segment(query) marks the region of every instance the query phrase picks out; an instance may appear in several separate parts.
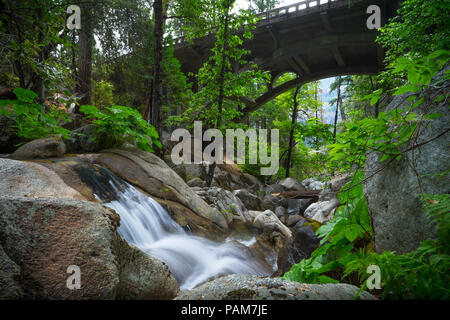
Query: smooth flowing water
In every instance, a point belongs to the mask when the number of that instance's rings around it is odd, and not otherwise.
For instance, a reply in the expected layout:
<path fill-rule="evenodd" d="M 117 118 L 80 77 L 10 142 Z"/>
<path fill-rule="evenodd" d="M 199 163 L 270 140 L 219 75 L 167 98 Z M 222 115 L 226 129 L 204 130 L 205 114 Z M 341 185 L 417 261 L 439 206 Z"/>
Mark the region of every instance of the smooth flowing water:
<path fill-rule="evenodd" d="M 223 243 L 214 242 L 204 238 L 194 236 L 177 224 L 162 206 L 152 198 L 146 196 L 105 168 L 99 167 L 95 169 L 83 167 L 82 179 L 94 188 L 95 195 L 104 205 L 113 209 L 120 215 L 121 220 L 118 232 L 127 242 L 139 248 L 150 255 L 164 261 L 168 266 L 174 276 L 180 284 L 181 290 L 190 289 L 218 275 L 239 273 L 244 274 L 268 275 L 269 270 L 260 263 L 244 248 L 233 241 L 227 241 Z"/>

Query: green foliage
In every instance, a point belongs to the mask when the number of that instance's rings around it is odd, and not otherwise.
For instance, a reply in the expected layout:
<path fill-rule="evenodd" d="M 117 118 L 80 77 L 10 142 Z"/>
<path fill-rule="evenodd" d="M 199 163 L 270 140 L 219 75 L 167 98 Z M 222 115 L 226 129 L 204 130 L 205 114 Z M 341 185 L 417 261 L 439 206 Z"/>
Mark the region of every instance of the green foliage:
<path fill-rule="evenodd" d="M 354 194 L 357 198 L 336 210 L 332 220 L 321 226 L 316 232 L 317 236 L 321 239 L 319 248 L 314 251 L 309 259 L 305 259 L 292 266 L 291 270 L 282 277 L 287 280 L 308 283 L 338 283 L 338 279 L 329 276 L 329 272 L 341 270 L 351 261 L 355 260 L 357 250 L 366 246 L 368 247 L 373 234 L 371 227 L 370 219 L 365 200 L 363 196 L 362 187 L 355 190 Z"/>
<path fill-rule="evenodd" d="M 313 252 L 311 258 L 305 259 L 294 265 L 282 278 L 288 280 L 306 283 L 328 283 L 349 282 L 360 285 L 358 296 L 361 291 L 367 289 L 367 280 L 370 275 L 366 272 L 369 265 L 376 265 L 381 269 L 382 289 L 382 297 L 392 299 L 406 298 L 437 299 L 450 299 L 449 279 L 450 259 L 450 249 L 448 245 L 450 238 L 450 195 L 446 194 L 435 195 L 425 194 L 421 196 L 424 207 L 430 218 L 430 222 L 436 227 L 437 239 L 430 239 L 423 241 L 416 251 L 398 255 L 391 251 L 387 251 L 377 255 L 373 250 L 371 239 L 373 235 L 370 219 L 362 192 L 362 187 L 358 187 L 352 192 L 354 197 L 360 194 L 359 198 L 338 210 L 332 220 L 319 228 L 316 233 L 321 240 L 321 246 Z M 354 275 L 358 275 L 358 282 L 355 283 Z M 343 196 L 349 198 L 340 193 L 341 201 Z"/>
<path fill-rule="evenodd" d="M 374 264 L 380 267 L 382 283 L 382 298 L 389 298 L 442 299 L 446 300 L 450 298 L 450 276 L 448 270 L 450 270 L 450 249 L 448 245 L 450 232 L 450 195 L 446 194 L 433 195 L 424 193 L 421 197 L 424 207 L 430 218 L 430 223 L 435 224 L 438 239 L 430 239 L 423 241 L 416 251 L 398 255 L 391 251 L 387 251 L 380 254 L 372 252 L 362 252 L 346 265 L 344 277 L 354 272 L 359 274 L 362 290 L 366 288 L 366 281 L 369 276 L 366 272 L 368 266 Z"/>
<path fill-rule="evenodd" d="M 210 30 L 214 30 L 215 41 L 214 46 L 211 50 L 212 54 L 199 70 L 196 75 L 198 87 L 201 88 L 195 95 L 181 118 L 190 122 L 192 118 L 201 119 L 206 127 L 214 127 L 218 124 L 222 125 L 240 115 L 239 102 L 225 102 L 224 98 L 232 98 L 236 100 L 253 92 L 253 85 L 263 81 L 268 81 L 268 75 L 258 69 L 256 64 L 247 62 L 246 58 L 250 52 L 243 47 L 244 41 L 253 37 L 252 31 L 255 27 L 256 20 L 254 15 L 242 9 L 238 14 L 231 11 L 236 0 L 225 0 L 215 1 L 205 0 L 197 1 L 184 1 L 175 5 L 174 12 L 191 17 L 182 27 L 189 41 L 195 38 L 207 36 Z M 232 70 L 237 65 L 249 67 L 245 72 L 236 73 Z"/>
<path fill-rule="evenodd" d="M 446 50 L 437 50 L 430 54 L 421 58 L 400 57 L 395 60 L 392 66 L 391 75 L 399 77 L 406 77 L 407 81 L 403 82 L 401 86 L 397 87 L 393 93 L 394 96 L 408 93 L 412 93 L 410 97 L 408 97 L 408 102 L 413 102 L 410 108 L 414 108 L 422 104 L 423 99 L 418 99 L 416 94 L 421 91 L 429 87 L 438 85 L 444 81 L 450 79 L 450 72 L 447 70 L 437 83 L 431 83 L 433 78 L 448 62 L 450 58 L 450 51 Z M 364 99 L 370 99 L 370 104 L 374 105 L 379 99 L 384 90 L 380 89 L 368 95 Z M 442 96 L 438 98 L 445 98 Z"/>
<path fill-rule="evenodd" d="M 271 10 L 275 8 L 280 4 L 280 0 L 250 0 L 249 3 L 249 10 L 256 13 L 259 13 Z"/>
<path fill-rule="evenodd" d="M 419 58 L 441 49 L 450 50 L 450 20 L 448 19 L 450 12 L 450 3 L 446 0 L 406 0 L 402 2 L 401 7 L 398 12 L 398 16 L 380 30 L 378 41 L 387 51 L 387 59 L 390 64 L 400 56 L 408 56 L 411 58 Z"/>
<path fill-rule="evenodd" d="M 336 143 L 328 145 L 330 152 L 330 157 L 331 165 L 337 167 L 340 171 L 349 170 L 355 166 L 362 167 L 365 162 L 367 151 L 376 151 L 382 153 L 381 162 L 400 158 L 402 153 L 402 148 L 409 140 L 416 129 L 418 119 L 418 115 L 408 110 L 403 110 L 395 109 L 387 113 L 381 112 L 377 119 L 369 118 L 365 118 L 354 123 L 350 122 L 345 124 L 347 130 L 337 135 Z"/>
<path fill-rule="evenodd" d="M 61 0 L 35 0 L 31 1 L 3 0 L 0 13 L 0 42 L 3 50 L 0 59 L 0 65 L 15 66 L 9 69 L 12 73 L 8 85 L 14 87 L 19 86 L 26 89 L 38 89 L 38 82 L 42 82 L 48 89 L 57 88 L 61 89 L 70 82 L 69 71 L 66 65 L 59 59 L 58 54 L 50 54 L 58 45 L 65 49 L 70 46 L 66 32 L 61 32 L 65 27 L 66 11 L 67 5 L 63 5 Z"/>
<path fill-rule="evenodd" d="M 21 88 L 15 88 L 13 92 L 16 96 L 18 100 L 0 100 L 0 115 L 5 116 L 15 122 L 14 126 L 12 126 L 13 131 L 20 137 L 22 137 L 28 140 L 42 138 L 52 134 L 60 135 L 64 138 L 68 138 L 71 131 L 60 126 L 59 123 L 71 121 L 67 117 L 64 111 L 53 108 L 46 112 L 44 106 L 36 102 L 37 95 L 33 91 Z"/>
<path fill-rule="evenodd" d="M 113 106 L 100 109 L 94 106 L 84 105 L 79 108 L 90 119 L 94 119 L 94 123 L 98 126 L 97 135 L 106 137 L 104 144 L 105 148 L 120 146 L 125 143 L 129 143 L 134 144 L 141 149 L 147 151 L 153 151 L 152 144 L 156 145 L 160 149 L 162 146 L 158 139 L 159 137 L 157 132 L 153 126 L 149 124 L 144 120 L 139 112 L 131 108 L 123 106 Z"/>
<path fill-rule="evenodd" d="M 417 127 L 424 120 L 432 120 L 442 115 L 429 113 L 426 103 L 427 92 L 440 93 L 434 102 L 442 101 L 448 98 L 448 89 L 444 81 L 449 81 L 449 72 L 436 76 L 449 61 L 449 25 L 448 14 L 450 7 L 447 1 L 404 0 L 397 18 L 382 30 L 379 40 L 388 51 L 389 70 L 375 80 L 370 77 L 354 77 L 347 81 L 343 96 L 346 115 L 351 119 L 344 122 L 345 131 L 337 135 L 336 143 L 329 145 L 329 158 L 331 169 L 356 173 L 352 181 L 342 188 L 338 198 L 346 205 L 337 210 L 332 220 L 318 229 L 316 233 L 321 239 L 321 246 L 313 252 L 311 258 L 302 260 L 284 275 L 285 279 L 303 282 L 322 283 L 342 281 L 360 285 L 360 291 L 367 288 L 366 281 L 370 275 L 366 272 L 368 266 L 374 264 L 381 268 L 382 292 L 383 298 L 449 299 L 449 292 L 450 248 L 448 244 L 450 240 L 450 195 L 421 195 L 424 208 L 436 229 L 437 239 L 424 240 L 416 251 L 398 255 L 393 252 L 385 252 L 378 254 L 373 251 L 373 233 L 362 190 L 364 179 L 361 169 L 369 152 L 381 153 L 381 162 L 389 162 L 399 158 L 409 149 L 409 145 L 417 133 Z M 396 108 L 391 111 L 382 111 L 380 103 L 388 94 L 405 95 L 404 108 Z M 368 107 L 373 107 L 374 112 L 367 112 Z"/>
<path fill-rule="evenodd" d="M 114 86 L 109 82 L 107 81 L 102 80 L 94 82 L 92 93 L 92 96 L 93 104 L 97 106 L 110 106 L 114 103 L 114 99 L 113 94 Z"/>
<path fill-rule="evenodd" d="M 401 57 L 395 61 L 392 73 L 398 75 L 404 74 L 408 81 L 405 82 L 393 92 L 393 95 L 410 94 L 406 100 L 406 108 L 402 109 L 397 108 L 387 112 L 380 112 L 377 118 L 364 118 L 358 121 L 345 123 L 346 131 L 337 135 L 336 143 L 329 145 L 330 151 L 330 160 L 342 170 L 347 170 L 356 165 L 360 168 L 364 163 L 366 153 L 375 151 L 382 154 L 381 161 L 389 161 L 400 158 L 405 147 L 409 142 L 415 131 L 419 122 L 425 119 L 433 119 L 440 114 L 417 114 L 413 111 L 423 104 L 425 99 L 422 93 L 429 87 L 437 88 L 440 83 L 449 79 L 448 71 L 434 83 L 430 82 L 448 61 L 450 57 L 449 51 L 440 50 L 419 59 L 413 59 Z M 378 102 L 383 92 L 382 88 L 364 97 L 373 105 Z M 443 90 L 443 94 L 435 100 L 441 100 L 447 97 L 448 93 Z"/>
<path fill-rule="evenodd" d="M 305 122 L 300 123 L 298 126 L 298 130 L 296 134 L 296 139 L 301 140 L 308 143 L 311 148 L 318 149 L 324 146 L 329 144 L 333 139 L 332 128 L 332 124 L 324 124 L 318 119 L 314 117 L 309 119 Z"/>

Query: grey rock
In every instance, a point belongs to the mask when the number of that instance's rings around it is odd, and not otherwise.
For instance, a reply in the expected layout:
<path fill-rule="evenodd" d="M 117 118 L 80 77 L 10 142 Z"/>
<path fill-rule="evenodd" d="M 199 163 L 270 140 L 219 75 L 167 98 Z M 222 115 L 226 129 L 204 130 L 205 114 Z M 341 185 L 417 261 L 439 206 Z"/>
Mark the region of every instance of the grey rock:
<path fill-rule="evenodd" d="M 265 232 L 269 232 L 278 231 L 282 234 L 288 239 L 292 236 L 292 232 L 284 225 L 272 211 L 266 210 L 267 211 L 256 213 L 253 222 L 253 226 L 264 231 Z"/>
<path fill-rule="evenodd" d="M 292 227 L 297 224 L 301 219 L 302 221 L 302 217 L 301 216 L 296 214 L 297 215 L 290 215 L 288 218 L 288 220 L 286 224 L 288 227 Z"/>
<path fill-rule="evenodd" d="M 244 222 L 251 220 L 248 214 L 248 212 L 241 200 L 234 194 L 230 191 L 217 187 L 213 187 L 209 188 L 207 187 L 200 190 L 196 189 L 196 194 L 201 197 L 204 201 L 223 214 L 226 219 L 227 223 L 231 223 L 234 220 L 240 220 Z"/>
<path fill-rule="evenodd" d="M 303 215 L 305 211 L 310 205 L 316 201 L 314 198 L 308 198 L 306 199 L 301 199 L 298 204 L 299 208 L 299 214 L 302 215 Z"/>
<path fill-rule="evenodd" d="M 304 191 L 306 190 L 304 186 L 303 186 L 301 182 L 293 178 L 289 177 L 287 177 L 278 183 L 284 187 L 286 191 Z"/>
<path fill-rule="evenodd" d="M 57 174 L 40 164 L 31 162 L 25 162 L 7 159 L 0 159 L 0 195 L 18 198 L 47 198 L 56 197 L 70 199 L 85 200 L 85 198 L 77 191 L 64 183 L 64 182 Z"/>
<path fill-rule="evenodd" d="M 24 280 L 20 282 L 25 299 L 71 299 L 160 298 L 165 299 L 174 297 L 178 292 L 178 285 L 165 264 L 129 246 L 116 232 L 119 218 L 114 211 L 103 207 L 97 203 L 69 199 L 47 198 L 32 199 L 24 198 L 13 198 L 0 196 L 0 233 L 1 245 L 10 259 L 20 266 L 20 273 Z M 81 273 L 81 290 L 67 290 L 66 283 L 68 275 L 66 271 L 70 265 L 79 265 Z M 11 268 L 11 277 L 16 272 L 17 268 Z M 10 291 L 14 296 L 8 298 L 14 297 L 15 291 Z"/>
<path fill-rule="evenodd" d="M 331 191 L 330 189 L 323 189 L 319 194 L 319 201 L 329 201 L 337 197 L 338 192 Z"/>
<path fill-rule="evenodd" d="M 266 186 L 264 189 L 266 195 L 269 194 L 276 193 L 280 193 L 286 191 L 284 187 L 280 184 L 273 184 Z"/>
<path fill-rule="evenodd" d="M 434 230 L 422 208 L 418 195 L 423 193 L 434 194 L 450 193 L 450 180 L 449 175 L 439 177 L 435 175 L 449 170 L 450 156 L 450 133 L 445 134 L 436 139 L 422 145 L 421 144 L 438 136 L 447 130 L 450 122 L 450 114 L 448 110 L 448 102 L 444 101 L 439 103 L 430 104 L 440 93 L 434 93 L 425 98 L 424 106 L 414 110 L 417 114 L 423 113 L 426 107 L 428 113 L 439 113 L 444 115 L 431 121 L 426 121 L 418 127 L 413 143 L 419 146 L 403 154 L 401 159 L 390 162 L 385 169 L 373 175 L 379 168 L 386 166 L 386 162 L 380 163 L 381 154 L 371 153 L 367 156 L 365 167 L 365 176 L 369 179 L 364 185 L 364 193 L 373 224 L 375 239 L 375 248 L 377 252 L 391 250 L 399 253 L 403 253 L 415 250 L 422 240 L 435 237 Z M 402 95 L 394 98 L 387 108 L 388 111 L 396 107 L 405 108 L 405 100 L 409 95 Z"/>
<path fill-rule="evenodd" d="M 19 299 L 23 297 L 23 292 L 18 281 L 20 278 L 20 268 L 15 262 L 10 259 L 4 251 L 2 246 L 0 244 L 0 300 L 7 299 Z"/>
<path fill-rule="evenodd" d="M 279 278 L 264 278 L 255 276 L 243 275 L 229 275 L 206 283 L 192 290 L 182 292 L 175 300 L 352 300 L 359 289 L 355 286 L 346 284 L 305 284 L 283 280 Z M 363 291 L 360 296 L 360 300 L 375 300 L 376 298 L 367 292 Z"/>
<path fill-rule="evenodd" d="M 195 163 L 181 164 L 183 165 L 185 169 L 186 179 L 188 181 L 195 178 L 199 178 L 203 180 L 205 180 L 206 179 L 209 167 L 209 164 L 205 162 L 201 162 L 203 163 Z"/>
<path fill-rule="evenodd" d="M 302 185 L 307 189 L 305 190 L 321 190 L 327 185 L 323 182 L 315 180 L 311 178 L 310 178 L 302 181 Z"/>
<path fill-rule="evenodd" d="M 283 206 L 279 206 L 277 207 L 276 207 L 274 212 L 277 217 L 280 218 L 280 219 L 285 217 L 286 214 L 287 216 L 287 212 L 286 208 L 282 207 Z"/>
<path fill-rule="evenodd" d="M 63 155 L 66 151 L 66 146 L 60 137 L 54 136 L 50 136 L 50 137 L 38 139 L 29 142 L 19 147 L 11 156 L 12 159 L 41 159 L 55 157 L 59 157 Z"/>
<path fill-rule="evenodd" d="M 336 198 L 329 201 L 316 202 L 312 204 L 305 210 L 304 215 L 306 217 L 322 223 L 326 222 L 331 220 L 333 216 L 335 208 L 339 205 L 339 200 Z"/>
<path fill-rule="evenodd" d="M 262 209 L 261 204 L 261 200 L 255 195 L 251 193 L 246 189 L 238 189 L 233 192 L 243 203 L 247 210 L 255 210 L 257 211 Z"/>
<path fill-rule="evenodd" d="M 135 148 L 128 149 L 115 149 L 105 150 L 98 154 L 90 155 L 85 155 L 86 159 L 104 166 L 123 179 L 134 185 L 138 186 L 149 194 L 155 197 L 168 207 L 168 210 L 174 219 L 182 225 L 198 226 L 197 230 L 204 230 L 203 235 L 215 233 L 216 234 L 224 232 L 228 227 L 226 217 L 216 209 L 211 207 L 190 188 L 177 173 L 169 167 L 165 162 L 152 153 L 143 151 Z"/>
<path fill-rule="evenodd" d="M 206 182 L 202 180 L 199 178 L 194 178 L 187 182 L 187 184 L 188 186 L 193 187 L 206 187 Z"/>
<path fill-rule="evenodd" d="M 171 299 L 179 293 L 179 286 L 176 280 L 171 273 L 168 267 L 165 263 L 154 258 L 148 255 L 137 248 L 128 244 L 123 239 L 117 239 L 117 243 L 115 247 L 115 253 L 119 261 L 119 283 L 116 298 L 122 300 L 148 300 Z"/>
<path fill-rule="evenodd" d="M 343 176 L 339 176 L 335 177 L 329 181 L 329 186 L 330 190 L 334 192 L 338 192 L 343 186 L 351 180 L 352 176 L 350 175 L 341 175 Z"/>
<path fill-rule="evenodd" d="M 311 225 L 307 223 L 307 219 L 302 219 L 296 224 L 293 232 L 293 236 L 294 240 L 293 243 L 296 248 L 301 251 L 302 254 L 307 258 L 311 256 L 312 252 L 318 248 L 320 241 L 317 237 Z"/>
<path fill-rule="evenodd" d="M 65 141 L 67 148 L 67 153 L 76 153 L 95 152 L 99 151 L 104 148 L 104 142 L 106 138 L 106 134 L 100 134 L 96 125 L 92 124 L 88 124 L 77 129 L 72 132 L 69 139 Z"/>

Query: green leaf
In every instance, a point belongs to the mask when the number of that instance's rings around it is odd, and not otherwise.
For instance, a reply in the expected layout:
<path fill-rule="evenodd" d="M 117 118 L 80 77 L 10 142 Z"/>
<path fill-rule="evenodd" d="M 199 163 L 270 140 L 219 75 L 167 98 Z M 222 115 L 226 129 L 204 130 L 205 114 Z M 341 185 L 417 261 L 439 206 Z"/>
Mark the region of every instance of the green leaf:
<path fill-rule="evenodd" d="M 345 237 L 351 242 L 353 242 L 355 239 L 364 235 L 364 230 L 360 225 L 354 224 L 350 224 L 352 225 L 347 226 L 345 230 Z"/>
<path fill-rule="evenodd" d="M 420 79 L 420 75 L 415 68 L 411 67 L 409 68 L 408 69 L 408 79 L 409 83 L 413 85 L 417 85 L 418 84 Z"/>
<path fill-rule="evenodd" d="M 402 86 L 397 89 L 393 94 L 394 96 L 399 95 L 400 95 L 404 94 L 408 92 L 412 92 L 415 93 L 420 91 L 420 88 L 412 84 L 409 84 Z"/>

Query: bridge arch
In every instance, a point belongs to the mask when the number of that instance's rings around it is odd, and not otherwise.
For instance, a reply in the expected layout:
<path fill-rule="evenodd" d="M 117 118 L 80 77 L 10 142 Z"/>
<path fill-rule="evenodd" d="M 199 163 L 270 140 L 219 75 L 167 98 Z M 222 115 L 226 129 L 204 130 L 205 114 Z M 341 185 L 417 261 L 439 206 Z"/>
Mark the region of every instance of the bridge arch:
<path fill-rule="evenodd" d="M 330 77 L 347 75 L 376 74 L 384 69 L 384 50 L 375 43 L 377 35 L 376 30 L 368 30 L 366 23 L 368 18 L 367 9 L 370 5 L 377 5 L 381 8 L 383 25 L 389 18 L 394 16 L 400 0 L 303 0 L 293 5 L 275 9 L 258 15 L 261 19 L 253 32 L 254 37 L 243 44 L 252 53 L 246 60 L 255 62 L 261 70 L 268 71 L 275 77 L 286 72 L 292 71 L 299 77 L 276 87 L 270 85 L 266 93 L 253 100 L 246 97 L 229 97 L 234 99 L 238 98 L 245 103 L 244 115 L 248 114 L 287 90 L 306 83 Z M 207 60 L 214 42 L 214 37 L 209 37 L 196 40 L 192 45 L 183 41 L 183 37 L 175 40 L 175 55 L 181 62 L 183 72 L 196 72 L 203 62 Z"/>

